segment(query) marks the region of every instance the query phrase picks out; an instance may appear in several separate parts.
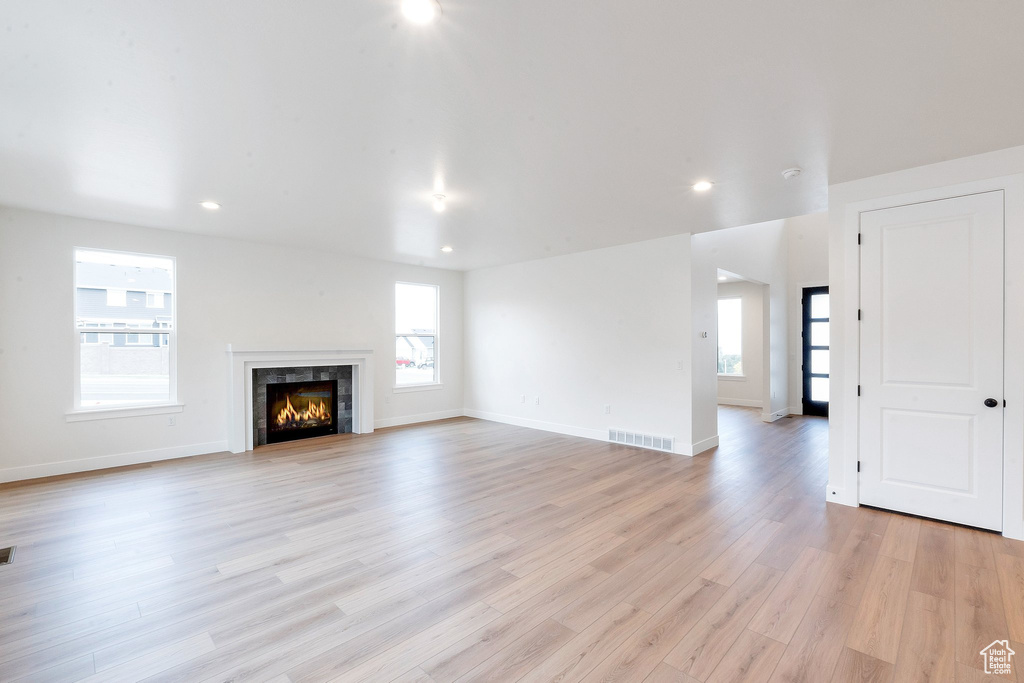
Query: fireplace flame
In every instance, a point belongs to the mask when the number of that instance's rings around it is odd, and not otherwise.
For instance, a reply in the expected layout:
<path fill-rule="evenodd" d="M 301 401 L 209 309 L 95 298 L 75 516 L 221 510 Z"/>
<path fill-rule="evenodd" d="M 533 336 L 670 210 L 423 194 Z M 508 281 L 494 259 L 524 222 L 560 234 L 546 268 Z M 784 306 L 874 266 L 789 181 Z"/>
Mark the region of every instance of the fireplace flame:
<path fill-rule="evenodd" d="M 277 414 L 276 421 L 278 427 L 284 427 L 296 423 L 300 424 L 308 422 L 322 422 L 330 419 L 331 415 L 326 404 L 322 400 L 317 404 L 310 402 L 306 409 L 299 411 L 295 410 L 290 401 L 290 397 L 286 397 L 286 406 Z"/>

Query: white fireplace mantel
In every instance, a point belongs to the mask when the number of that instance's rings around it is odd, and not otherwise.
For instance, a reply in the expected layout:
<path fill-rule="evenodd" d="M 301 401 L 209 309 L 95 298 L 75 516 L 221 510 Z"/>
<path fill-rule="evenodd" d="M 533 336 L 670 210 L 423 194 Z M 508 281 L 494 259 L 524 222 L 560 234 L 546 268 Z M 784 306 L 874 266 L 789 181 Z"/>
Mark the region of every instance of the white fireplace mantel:
<path fill-rule="evenodd" d="M 249 347 L 229 344 L 227 348 L 228 368 L 228 443 L 230 452 L 239 453 L 253 449 L 253 401 L 252 370 L 258 368 L 352 365 L 353 416 L 352 424 L 354 433 L 368 433 L 373 431 L 373 349 L 331 349 L 327 347 L 293 347 L 283 348 Z"/>

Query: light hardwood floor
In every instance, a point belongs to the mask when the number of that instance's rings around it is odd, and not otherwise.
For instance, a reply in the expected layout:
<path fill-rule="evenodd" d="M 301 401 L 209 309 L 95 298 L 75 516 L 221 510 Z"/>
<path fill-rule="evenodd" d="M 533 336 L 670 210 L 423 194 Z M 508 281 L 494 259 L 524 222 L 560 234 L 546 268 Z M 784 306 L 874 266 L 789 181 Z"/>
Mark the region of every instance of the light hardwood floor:
<path fill-rule="evenodd" d="M 724 408 L 721 448 L 691 459 L 464 418 L 267 448 L 245 455 L 218 455 L 0 487 L 0 545 L 18 544 L 15 564 L 0 568 L 0 679 L 44 681 L 505 681 L 809 681 L 983 681 L 981 647 L 1007 637 L 1024 664 L 1024 545 L 996 535 L 877 511 L 824 504 L 827 424 L 819 418 L 795 418 L 764 425 L 752 409 Z"/>

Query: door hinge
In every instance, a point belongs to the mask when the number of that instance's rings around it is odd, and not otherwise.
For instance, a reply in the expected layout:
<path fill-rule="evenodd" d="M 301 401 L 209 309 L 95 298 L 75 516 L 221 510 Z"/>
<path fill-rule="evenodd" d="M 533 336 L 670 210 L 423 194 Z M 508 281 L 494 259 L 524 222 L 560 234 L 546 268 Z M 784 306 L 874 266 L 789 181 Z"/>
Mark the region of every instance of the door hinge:
<path fill-rule="evenodd" d="M 859 321 L 862 320 L 862 310 L 860 309 L 858 309 L 858 319 Z"/>
<path fill-rule="evenodd" d="M 858 233 L 858 245 L 861 245 L 862 243 L 862 233 Z"/>
<path fill-rule="evenodd" d="M 861 385 L 857 385 L 857 396 L 861 396 Z"/>
<path fill-rule="evenodd" d="M 861 461 L 858 460 L 857 463 L 857 472 L 859 473 L 861 470 Z"/>

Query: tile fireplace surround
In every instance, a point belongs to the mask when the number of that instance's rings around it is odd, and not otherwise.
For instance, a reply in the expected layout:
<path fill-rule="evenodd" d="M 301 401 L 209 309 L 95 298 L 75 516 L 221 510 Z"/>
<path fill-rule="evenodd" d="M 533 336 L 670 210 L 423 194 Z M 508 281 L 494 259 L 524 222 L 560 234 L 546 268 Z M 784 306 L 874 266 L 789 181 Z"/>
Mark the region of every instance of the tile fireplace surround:
<path fill-rule="evenodd" d="M 356 434 L 373 432 L 373 351 L 368 349 L 349 349 L 327 350 L 313 348 L 305 349 L 294 349 L 252 348 L 229 344 L 227 350 L 229 380 L 228 435 L 229 450 L 235 454 L 254 449 L 254 411 L 253 370 L 276 368 L 286 369 L 320 367 L 351 366 L 351 431 Z"/>
<path fill-rule="evenodd" d="M 352 400 L 351 365 L 336 365 L 332 366 L 305 366 L 282 368 L 258 368 L 253 370 L 253 423 L 254 447 L 268 444 L 267 403 L 267 385 L 298 382 L 329 381 L 336 381 L 336 402 L 329 409 L 337 425 L 337 433 L 350 433 L 352 429 Z"/>

